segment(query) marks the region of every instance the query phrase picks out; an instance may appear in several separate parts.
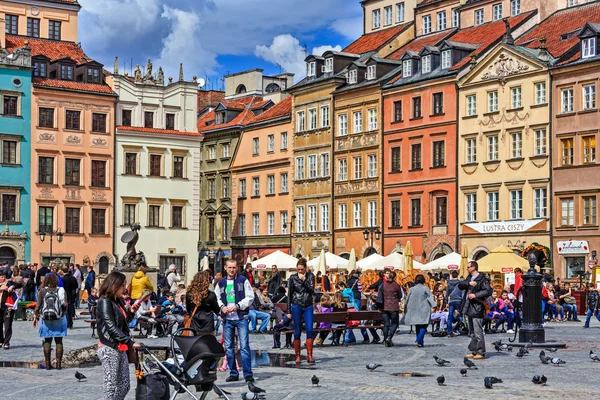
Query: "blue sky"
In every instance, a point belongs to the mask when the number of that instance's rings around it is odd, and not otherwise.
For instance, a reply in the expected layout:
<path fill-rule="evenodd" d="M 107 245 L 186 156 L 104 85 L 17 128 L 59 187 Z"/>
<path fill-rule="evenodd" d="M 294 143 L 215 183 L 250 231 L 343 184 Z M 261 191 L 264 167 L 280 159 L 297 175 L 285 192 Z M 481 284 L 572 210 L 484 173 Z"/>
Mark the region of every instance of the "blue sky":
<path fill-rule="evenodd" d="M 145 65 L 148 59 L 152 59 L 155 71 L 162 66 L 166 76 L 178 77 L 179 63 L 183 63 L 185 76 L 188 81 L 193 75 L 210 78 L 209 85 L 217 87 L 223 75 L 253 68 L 263 68 L 267 74 L 278 73 L 281 67 L 284 71 L 296 73 L 296 81 L 304 76 L 305 45 L 307 54 L 320 53 L 330 48 L 341 49 L 360 35 L 362 28 L 362 10 L 359 0 L 79 0 L 82 6 L 79 23 L 80 40 L 86 53 L 112 70 L 115 56 L 119 56 L 120 71 L 130 70 L 131 63 Z"/>

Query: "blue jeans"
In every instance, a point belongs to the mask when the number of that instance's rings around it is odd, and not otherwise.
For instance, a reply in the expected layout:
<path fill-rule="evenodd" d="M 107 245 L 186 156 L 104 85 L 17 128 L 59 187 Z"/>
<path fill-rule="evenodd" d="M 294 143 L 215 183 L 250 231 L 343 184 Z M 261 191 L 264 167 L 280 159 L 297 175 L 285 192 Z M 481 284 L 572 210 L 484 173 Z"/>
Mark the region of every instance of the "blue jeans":
<path fill-rule="evenodd" d="M 424 338 L 427 330 L 427 326 L 429 325 L 417 325 L 415 326 L 416 330 L 416 343 L 421 344 L 419 345 L 424 345 Z"/>
<path fill-rule="evenodd" d="M 568 319 L 571 320 L 577 320 L 577 306 L 574 304 L 568 304 L 564 303 L 563 306 L 564 311 L 569 313 Z"/>
<path fill-rule="evenodd" d="M 248 317 L 245 317 L 239 320 L 224 320 L 224 339 L 227 359 L 230 370 L 230 376 L 238 377 L 239 373 L 237 369 L 234 350 L 234 344 L 235 330 L 237 327 L 238 337 L 238 342 L 241 355 L 244 378 L 252 377 L 253 375 L 251 368 L 251 356 L 249 342 Z"/>
<path fill-rule="evenodd" d="M 586 314 L 585 326 L 588 327 L 589 327 L 590 322 L 592 315 L 595 315 L 598 320 L 600 321 L 600 314 L 599 310 L 596 310 L 588 309 L 587 316 Z"/>
<path fill-rule="evenodd" d="M 306 339 L 314 339 L 313 324 L 313 317 L 314 311 L 313 306 L 304 307 L 292 304 L 291 312 L 294 325 L 294 340 L 300 340 L 301 336 L 302 328 L 302 320 L 304 320 L 305 327 L 306 331 Z"/>
<path fill-rule="evenodd" d="M 219 329 L 221 322 L 218 316 L 215 313 L 214 317 L 215 327 L 215 333 L 218 334 Z"/>
<path fill-rule="evenodd" d="M 260 311 L 254 310 L 250 310 L 249 313 L 249 318 L 251 322 L 252 326 L 252 331 L 255 332 L 256 330 L 257 323 L 257 319 L 261 319 L 261 322 L 260 331 L 263 332 L 267 330 L 268 324 L 270 320 L 270 315 L 266 313 Z"/>
<path fill-rule="evenodd" d="M 449 304 L 448 318 L 447 325 L 447 333 L 449 334 L 453 333 L 452 328 L 454 320 L 454 312 L 460 308 L 461 301 L 460 300 L 456 301 L 450 301 Z"/>

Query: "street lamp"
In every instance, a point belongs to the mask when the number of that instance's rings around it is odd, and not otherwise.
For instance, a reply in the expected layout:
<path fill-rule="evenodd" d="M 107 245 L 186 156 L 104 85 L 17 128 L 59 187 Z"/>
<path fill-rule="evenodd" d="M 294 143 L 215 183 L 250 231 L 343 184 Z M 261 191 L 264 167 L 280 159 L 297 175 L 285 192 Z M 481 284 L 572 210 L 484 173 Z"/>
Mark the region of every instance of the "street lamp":
<path fill-rule="evenodd" d="M 519 331 L 519 342 L 524 343 L 545 343 L 545 331 L 542 322 L 542 315 L 541 311 L 542 305 L 542 280 L 543 276 L 536 271 L 537 258 L 536 254 L 532 250 L 527 257 L 530 267 L 527 273 L 523 275 L 523 321 L 522 326 Z"/>
<path fill-rule="evenodd" d="M 53 241 L 53 237 L 56 236 L 58 244 L 59 243 L 61 243 L 63 239 L 63 234 L 60 230 L 52 230 L 39 232 L 39 234 L 41 242 L 44 242 L 47 234 L 50 238 L 50 262 L 52 262 L 53 252 L 53 247 L 52 249 Z"/>
<path fill-rule="evenodd" d="M 368 241 L 370 237 L 370 250 L 374 250 L 373 249 L 374 239 L 378 241 L 380 240 L 381 232 L 379 228 L 380 227 L 367 227 L 363 232 L 363 236 L 365 241 Z M 372 255 L 371 251 L 369 251 L 369 255 L 368 253 L 367 256 Z"/>
<path fill-rule="evenodd" d="M 293 226 L 296 219 L 296 216 L 294 215 L 291 216 L 291 221 L 289 222 L 285 222 L 284 225 L 286 228 L 289 224 L 290 234 L 289 232 L 290 240 L 290 255 L 294 256 L 293 255 L 293 245 L 292 241 L 293 233 Z"/>

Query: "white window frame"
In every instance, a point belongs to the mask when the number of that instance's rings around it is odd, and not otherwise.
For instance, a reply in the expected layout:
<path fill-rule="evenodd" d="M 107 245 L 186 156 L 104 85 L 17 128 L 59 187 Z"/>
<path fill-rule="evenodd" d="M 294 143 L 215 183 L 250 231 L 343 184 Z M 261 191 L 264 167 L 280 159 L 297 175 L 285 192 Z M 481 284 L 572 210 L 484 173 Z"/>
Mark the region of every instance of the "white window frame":
<path fill-rule="evenodd" d="M 298 111 L 297 114 L 297 120 L 296 122 L 297 132 L 301 132 L 305 131 L 306 126 L 305 111 Z"/>
<path fill-rule="evenodd" d="M 312 154 L 308 155 L 308 179 L 313 179 L 318 177 L 317 172 L 317 155 L 315 154 Z"/>
<path fill-rule="evenodd" d="M 437 31 L 441 31 L 446 29 L 447 27 L 447 23 L 446 12 L 444 11 L 442 11 L 437 13 Z"/>
<path fill-rule="evenodd" d="M 361 133 L 363 128 L 362 123 L 362 112 L 360 111 L 357 111 L 353 112 L 353 133 Z"/>
<path fill-rule="evenodd" d="M 560 215 L 561 219 L 561 226 L 574 226 L 574 198 L 561 198 L 561 213 Z"/>
<path fill-rule="evenodd" d="M 489 135 L 487 138 L 487 160 L 490 161 L 498 161 L 498 135 Z"/>
<path fill-rule="evenodd" d="M 454 8 L 453 10 L 452 8 L 452 27 L 455 28 L 459 27 L 460 25 L 460 12 L 458 8 Z"/>
<path fill-rule="evenodd" d="M 511 88 L 511 108 L 515 109 L 516 108 L 521 108 L 522 106 L 522 93 L 520 85 L 519 87 L 515 87 Z"/>
<path fill-rule="evenodd" d="M 246 235 L 246 215 L 244 214 L 240 214 L 238 215 L 239 225 L 238 223 L 239 229 L 239 235 L 243 237 L 247 236 Z"/>
<path fill-rule="evenodd" d="M 465 139 L 465 158 L 466 164 L 472 164 L 477 162 L 477 149 L 476 138 L 467 138 L 469 139 Z"/>
<path fill-rule="evenodd" d="M 484 22 L 484 11 L 483 9 L 479 9 L 474 11 L 474 16 L 475 26 L 482 25 Z"/>
<path fill-rule="evenodd" d="M 511 190 L 510 193 L 511 202 L 510 209 L 510 213 L 511 219 L 523 219 L 523 192 L 520 188 L 519 190 Z"/>
<path fill-rule="evenodd" d="M 499 192 L 487 192 L 487 201 L 488 221 L 494 221 L 499 220 Z"/>
<path fill-rule="evenodd" d="M 328 232 L 329 230 L 329 204 L 327 203 L 324 203 L 320 204 L 320 231 L 323 232 Z"/>
<path fill-rule="evenodd" d="M 216 159 L 216 155 L 215 146 L 208 146 L 208 159 L 210 160 L 214 160 Z"/>
<path fill-rule="evenodd" d="M 348 179 L 347 170 L 347 159 L 345 158 L 340 158 L 342 159 L 338 159 L 338 180 L 341 181 L 345 181 Z"/>
<path fill-rule="evenodd" d="M 465 195 L 465 222 L 475 222 L 477 219 L 477 193 L 469 193 Z"/>
<path fill-rule="evenodd" d="M 388 26 L 392 24 L 393 18 L 393 11 L 392 6 L 388 6 L 384 8 L 384 26 Z"/>
<path fill-rule="evenodd" d="M 581 47 L 581 56 L 583 59 L 588 58 L 594 57 L 596 54 L 596 37 L 591 37 L 593 38 L 586 38 L 582 40 Z"/>
<path fill-rule="evenodd" d="M 587 84 L 582 86 L 583 102 L 583 110 L 591 110 L 596 108 L 596 88 L 595 84 Z"/>
<path fill-rule="evenodd" d="M 442 69 L 449 69 L 451 66 L 452 65 L 451 60 L 451 50 L 443 50 L 441 54 L 441 62 L 440 64 Z"/>
<path fill-rule="evenodd" d="M 246 179 L 241 179 L 239 180 L 240 190 L 240 196 L 238 197 L 246 197 Z"/>
<path fill-rule="evenodd" d="M 547 155 L 548 144 L 547 139 L 547 132 L 545 128 L 543 128 L 534 130 L 534 156 L 540 156 Z"/>
<path fill-rule="evenodd" d="M 296 232 L 299 233 L 304 233 L 305 227 L 305 216 L 304 212 L 305 210 L 304 206 L 297 206 L 296 209 Z"/>
<path fill-rule="evenodd" d="M 260 178 L 258 177 L 254 177 L 252 178 L 253 180 L 252 195 L 253 197 L 260 196 Z"/>
<path fill-rule="evenodd" d="M 377 202 L 375 201 L 369 201 L 367 205 L 368 205 L 368 225 L 366 226 L 373 227 L 377 226 Z"/>
<path fill-rule="evenodd" d="M 267 194 L 271 195 L 275 194 L 275 175 L 268 175 L 267 178 Z"/>
<path fill-rule="evenodd" d="M 288 146 L 288 136 L 287 132 L 282 132 L 281 135 L 281 150 L 287 150 Z"/>
<path fill-rule="evenodd" d="M 267 234 L 270 235 L 274 235 L 275 233 L 275 216 L 274 212 L 268 212 L 267 215 Z"/>
<path fill-rule="evenodd" d="M 358 228 L 362 227 L 362 205 L 360 202 L 357 202 L 353 203 L 353 226 L 354 228 Z"/>
<path fill-rule="evenodd" d="M 305 157 L 303 156 L 298 156 L 300 157 L 296 157 L 296 174 L 295 179 L 297 180 L 301 180 L 305 179 Z"/>
<path fill-rule="evenodd" d="M 547 218 L 547 188 L 534 188 L 534 218 Z"/>
<path fill-rule="evenodd" d="M 348 227 L 347 220 L 347 206 L 345 203 L 341 203 L 339 204 L 338 205 L 338 228 L 340 229 L 344 229 Z"/>
<path fill-rule="evenodd" d="M 377 177 L 377 155 L 375 154 L 371 154 L 369 155 L 368 156 L 368 168 L 367 177 L 369 178 L 373 178 Z"/>
<path fill-rule="evenodd" d="M 422 17 L 422 34 L 424 35 L 428 34 L 432 32 L 432 28 L 431 15 L 426 15 Z"/>
<path fill-rule="evenodd" d="M 329 105 L 325 105 L 320 107 L 321 113 L 321 128 L 328 127 L 330 126 L 330 110 Z"/>
<path fill-rule="evenodd" d="M 362 156 L 355 156 L 357 157 L 353 157 L 353 179 L 362 179 L 363 175 L 362 170 Z"/>
<path fill-rule="evenodd" d="M 357 70 L 355 69 L 351 69 L 353 70 L 349 70 L 348 74 L 347 83 L 352 84 L 358 83 L 357 82 Z"/>
<path fill-rule="evenodd" d="M 289 177 L 287 172 L 283 173 L 282 172 L 280 176 L 281 178 L 281 193 L 288 193 L 289 191 Z"/>
<path fill-rule="evenodd" d="M 536 100 L 536 105 L 544 104 L 547 102 L 546 97 L 546 82 L 540 82 L 535 84 Z"/>
<path fill-rule="evenodd" d="M 317 111 L 316 107 L 308 110 L 308 130 L 316 130 L 317 128 Z"/>
<path fill-rule="evenodd" d="M 376 65 L 368 65 L 367 68 L 366 79 L 369 80 L 375 80 L 376 78 Z"/>
<path fill-rule="evenodd" d="M 511 16 L 516 16 L 520 14 L 521 7 L 520 0 L 511 0 Z"/>
<path fill-rule="evenodd" d="M 396 14 L 397 12 L 396 18 L 396 22 L 399 23 L 404 22 L 405 18 L 405 3 L 403 2 L 396 4 Z"/>
<path fill-rule="evenodd" d="M 333 60 L 334 62 L 333 57 L 329 57 L 325 59 L 324 70 L 325 73 L 333 72 L 333 64 L 334 66 Z"/>
<path fill-rule="evenodd" d="M 498 110 L 498 91 L 491 91 L 487 93 L 488 95 L 488 112 L 497 112 Z"/>
<path fill-rule="evenodd" d="M 473 116 L 477 115 L 477 108 L 476 95 L 475 94 L 466 96 L 467 110 L 467 116 Z"/>
<path fill-rule="evenodd" d="M 408 77 L 412 76 L 412 65 L 413 61 L 410 59 L 408 60 L 404 60 L 403 63 L 402 73 L 402 77 Z"/>
<path fill-rule="evenodd" d="M 289 225 L 288 218 L 288 212 L 286 211 L 280 211 L 280 212 L 281 234 L 284 235 L 288 234 L 288 223 Z"/>
<path fill-rule="evenodd" d="M 574 97 L 573 94 L 574 92 L 572 87 L 568 88 L 561 89 L 561 110 L 563 114 L 570 113 L 574 112 L 574 106 L 573 101 Z"/>
<path fill-rule="evenodd" d="M 493 21 L 497 21 L 502 19 L 503 9 L 502 3 L 498 3 L 493 5 Z"/>
<path fill-rule="evenodd" d="M 368 130 L 371 131 L 376 130 L 378 127 L 377 114 L 377 109 L 373 108 L 372 109 L 368 109 Z"/>
<path fill-rule="evenodd" d="M 270 134 L 269 136 L 268 134 L 268 139 L 267 144 L 268 142 L 268 147 L 267 151 L 270 152 L 274 152 L 275 146 L 274 134 Z"/>
<path fill-rule="evenodd" d="M 316 232 L 317 230 L 317 206 L 315 205 L 308 205 L 308 224 L 307 229 L 308 227 L 308 232 Z"/>
<path fill-rule="evenodd" d="M 513 132 L 510 134 L 511 144 L 511 158 L 522 158 L 523 156 L 523 151 L 522 140 L 523 136 L 521 131 L 517 132 Z"/>
<path fill-rule="evenodd" d="M 381 11 L 380 9 L 376 9 L 372 11 L 372 29 L 377 29 L 381 27 Z"/>
<path fill-rule="evenodd" d="M 431 55 L 427 55 L 422 57 L 422 63 L 421 61 L 422 67 L 422 73 L 427 73 L 431 72 Z"/>
<path fill-rule="evenodd" d="M 222 149 L 223 154 L 223 158 L 229 158 L 230 156 L 230 145 L 228 142 L 227 144 L 223 144 Z"/>
<path fill-rule="evenodd" d="M 307 75 L 308 77 L 312 77 L 316 76 L 316 62 L 314 61 L 312 61 L 307 63 Z"/>
<path fill-rule="evenodd" d="M 254 137 L 256 138 L 253 138 L 253 155 L 259 155 L 260 149 L 260 141 L 258 137 Z"/>
<path fill-rule="evenodd" d="M 330 175 L 330 156 L 329 152 L 325 152 L 320 154 L 319 165 L 319 173 L 320 177 L 329 177 Z"/>
<path fill-rule="evenodd" d="M 345 114 L 339 114 L 338 117 L 338 128 L 339 126 L 338 132 L 338 136 L 346 136 L 348 133 L 347 115 Z"/>
<path fill-rule="evenodd" d="M 260 234 L 260 215 L 256 213 L 255 213 L 252 215 L 253 219 L 253 236 L 259 236 Z"/>

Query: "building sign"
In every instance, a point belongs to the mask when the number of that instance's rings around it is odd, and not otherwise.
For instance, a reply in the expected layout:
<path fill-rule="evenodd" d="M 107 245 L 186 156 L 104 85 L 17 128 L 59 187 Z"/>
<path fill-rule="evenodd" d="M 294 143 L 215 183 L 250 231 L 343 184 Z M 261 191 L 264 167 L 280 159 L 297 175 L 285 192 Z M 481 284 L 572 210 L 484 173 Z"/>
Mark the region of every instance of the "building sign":
<path fill-rule="evenodd" d="M 448 265 L 447 268 L 449 270 L 459 270 L 459 266 L 457 265 Z"/>
<path fill-rule="evenodd" d="M 567 254 L 589 254 L 589 246 L 587 241 L 558 241 L 557 244 L 558 254 L 562 255 Z"/>
<path fill-rule="evenodd" d="M 593 260 L 589 260 L 588 262 L 588 266 L 591 270 L 592 269 L 596 266 L 596 262 Z"/>
<path fill-rule="evenodd" d="M 484 234 L 509 233 L 521 233 L 529 230 L 536 225 L 546 220 L 541 219 L 534 220 L 509 221 L 497 222 L 468 223 L 463 225 L 478 232 Z"/>
<path fill-rule="evenodd" d="M 502 273 L 509 273 L 513 272 L 513 268 L 511 267 L 503 267 L 501 270 Z"/>
<path fill-rule="evenodd" d="M 265 269 L 268 267 L 264 264 L 259 264 L 255 266 L 257 267 L 255 268 L 260 269 Z"/>

